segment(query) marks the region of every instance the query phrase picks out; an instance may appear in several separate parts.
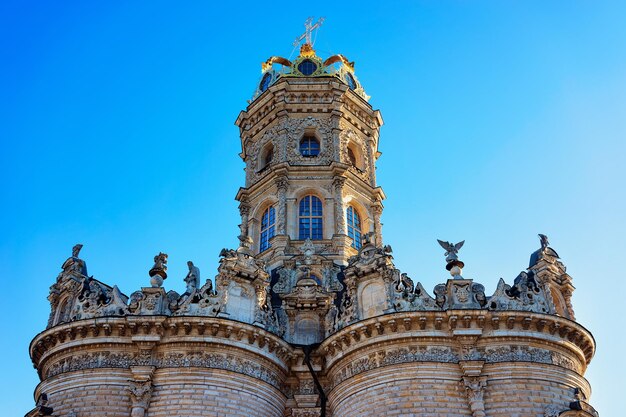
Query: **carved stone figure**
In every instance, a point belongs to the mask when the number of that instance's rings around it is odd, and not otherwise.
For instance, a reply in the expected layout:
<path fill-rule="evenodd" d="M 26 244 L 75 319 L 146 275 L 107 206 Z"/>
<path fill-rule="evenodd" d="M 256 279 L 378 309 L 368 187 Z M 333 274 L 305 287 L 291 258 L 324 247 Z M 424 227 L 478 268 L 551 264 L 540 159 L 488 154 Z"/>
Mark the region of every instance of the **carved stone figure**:
<path fill-rule="evenodd" d="M 279 278 L 272 288 L 275 293 L 280 294 L 286 294 L 290 292 L 295 284 L 296 276 L 296 271 L 292 269 L 283 268 L 277 271 Z"/>
<path fill-rule="evenodd" d="M 339 280 L 337 275 L 342 271 L 339 267 L 333 264 L 333 265 L 322 268 L 323 283 L 322 284 L 325 290 L 329 292 L 338 292 L 342 290 L 343 286 Z"/>
<path fill-rule="evenodd" d="M 200 282 L 200 271 L 198 267 L 194 265 L 192 261 L 188 261 L 187 264 L 189 271 L 184 280 L 187 286 L 185 294 L 189 295 L 199 288 Z"/>
<path fill-rule="evenodd" d="M 62 268 L 63 271 L 60 276 L 66 274 L 70 273 L 74 273 L 82 275 L 86 277 L 87 273 L 86 263 L 78 257 L 83 245 L 79 243 L 74 246 L 72 250 L 72 256 L 70 257 L 63 263 Z"/>
<path fill-rule="evenodd" d="M 446 293 L 446 288 L 445 284 L 438 284 L 434 289 L 435 296 L 435 301 L 437 305 L 441 308 L 443 308 L 447 300 Z"/>
<path fill-rule="evenodd" d="M 464 241 L 454 244 L 449 243 L 451 242 L 443 241 L 437 239 L 438 243 L 440 244 L 442 248 L 446 250 L 445 254 L 446 258 L 446 262 L 449 263 L 454 261 L 458 261 L 458 253 L 464 243 Z"/>
<path fill-rule="evenodd" d="M 221 258 L 226 259 L 236 259 L 237 257 L 237 253 L 235 250 L 231 249 L 224 248 L 220 251 L 219 255 Z"/>
<path fill-rule="evenodd" d="M 485 307 L 487 303 L 487 301 L 485 293 L 485 289 L 483 285 L 477 283 L 473 283 L 471 286 L 471 290 L 474 297 L 474 299 L 481 307 Z"/>

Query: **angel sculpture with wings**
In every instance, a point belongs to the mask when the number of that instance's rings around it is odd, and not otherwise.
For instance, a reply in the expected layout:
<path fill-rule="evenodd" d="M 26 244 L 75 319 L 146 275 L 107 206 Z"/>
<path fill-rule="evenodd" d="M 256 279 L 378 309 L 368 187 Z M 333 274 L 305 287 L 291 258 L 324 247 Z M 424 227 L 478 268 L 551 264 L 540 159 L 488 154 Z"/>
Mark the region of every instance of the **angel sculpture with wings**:
<path fill-rule="evenodd" d="M 464 244 L 464 241 L 454 244 L 449 243 L 451 242 L 443 241 L 437 239 L 438 243 L 440 244 L 442 248 L 446 250 L 445 254 L 446 258 L 446 262 L 449 263 L 454 261 L 458 261 L 458 255 L 457 257 L 458 252 Z"/>

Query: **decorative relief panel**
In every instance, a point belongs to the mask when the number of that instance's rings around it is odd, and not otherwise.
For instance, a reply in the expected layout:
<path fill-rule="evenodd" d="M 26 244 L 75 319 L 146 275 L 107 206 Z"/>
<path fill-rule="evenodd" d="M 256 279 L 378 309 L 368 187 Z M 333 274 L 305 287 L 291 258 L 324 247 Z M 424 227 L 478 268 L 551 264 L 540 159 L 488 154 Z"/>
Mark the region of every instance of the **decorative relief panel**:
<path fill-rule="evenodd" d="M 302 119 L 288 119 L 285 123 L 285 128 L 287 132 L 287 159 L 291 164 L 304 165 L 328 165 L 333 159 L 333 121 L 329 118 L 315 118 L 310 116 Z M 320 154 L 316 157 L 306 157 L 301 155 L 299 148 L 300 141 L 308 129 L 314 130 L 320 142 L 321 147 Z"/>
<path fill-rule="evenodd" d="M 63 373 L 88 369 L 107 368 L 129 368 L 133 366 L 153 366 L 157 368 L 176 368 L 195 367 L 225 370 L 243 374 L 264 381 L 280 390 L 282 381 L 278 374 L 269 368 L 258 363 L 240 358 L 234 355 L 200 352 L 170 353 L 145 356 L 140 353 L 123 353 L 97 352 L 71 356 L 53 364 L 46 372 L 45 378 L 49 378 Z"/>
<path fill-rule="evenodd" d="M 364 372 L 386 366 L 405 363 L 422 362 L 458 363 L 459 359 L 458 354 L 449 347 L 429 346 L 413 346 L 415 347 L 392 349 L 387 351 L 383 350 L 371 354 L 366 357 L 359 358 L 352 361 L 340 369 L 335 375 L 333 383 L 333 387 L 354 376 Z"/>

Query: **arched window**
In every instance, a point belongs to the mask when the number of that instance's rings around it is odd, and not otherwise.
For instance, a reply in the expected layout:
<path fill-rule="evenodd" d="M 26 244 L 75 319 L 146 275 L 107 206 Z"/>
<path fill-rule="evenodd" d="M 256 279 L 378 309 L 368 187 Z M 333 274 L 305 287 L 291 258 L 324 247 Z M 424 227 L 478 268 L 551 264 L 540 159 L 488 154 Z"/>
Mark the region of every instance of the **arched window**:
<path fill-rule="evenodd" d="M 357 160 L 355 155 L 353 151 L 350 147 L 348 147 L 347 152 L 349 161 L 352 166 L 357 167 Z"/>
<path fill-rule="evenodd" d="M 274 149 L 271 145 L 265 149 L 262 160 L 262 169 L 266 168 L 271 164 L 273 157 Z"/>
<path fill-rule="evenodd" d="M 358 250 L 361 248 L 362 242 L 361 220 L 356 210 L 350 205 L 347 210 L 347 218 L 348 236 L 353 239 L 352 247 Z"/>
<path fill-rule="evenodd" d="M 305 135 L 300 142 L 300 152 L 302 156 L 309 157 L 314 157 L 320 154 L 320 144 L 318 140 L 315 136 L 309 135 Z"/>
<path fill-rule="evenodd" d="M 261 222 L 260 245 L 260 253 L 266 250 L 271 246 L 269 241 L 275 234 L 275 210 L 273 206 L 269 206 L 264 212 L 262 216 Z"/>
<path fill-rule="evenodd" d="M 299 239 L 302 240 L 309 238 L 313 240 L 321 240 L 323 237 L 322 217 L 323 211 L 321 200 L 317 197 L 312 195 L 307 195 L 300 200 L 299 207 Z"/>

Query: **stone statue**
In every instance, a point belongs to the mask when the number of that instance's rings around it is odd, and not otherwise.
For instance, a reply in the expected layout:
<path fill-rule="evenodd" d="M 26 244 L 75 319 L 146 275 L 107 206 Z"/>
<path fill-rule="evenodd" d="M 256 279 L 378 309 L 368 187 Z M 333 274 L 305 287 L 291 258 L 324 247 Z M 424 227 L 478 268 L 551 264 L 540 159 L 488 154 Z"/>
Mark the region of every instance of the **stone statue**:
<path fill-rule="evenodd" d="M 457 255 L 464 243 L 464 240 L 456 244 L 451 244 L 450 242 L 444 241 L 437 239 L 438 243 L 440 244 L 442 248 L 446 250 L 445 254 L 447 263 L 450 263 L 454 261 L 458 261 L 458 257 Z"/>
<path fill-rule="evenodd" d="M 84 261 L 78 257 L 83 245 L 79 243 L 74 246 L 72 250 L 72 256 L 65 261 L 62 266 L 63 272 L 61 273 L 72 273 L 72 272 L 87 276 L 87 270 L 86 265 Z"/>
<path fill-rule="evenodd" d="M 543 254 L 544 254 L 558 258 L 559 258 L 558 254 L 550 247 L 549 248 L 549 243 L 548 238 L 546 235 L 542 234 L 538 234 L 540 241 L 541 247 L 539 251 Z"/>
<path fill-rule="evenodd" d="M 219 256 L 226 259 L 236 259 L 237 257 L 237 253 L 235 250 L 231 249 L 224 248 L 220 251 Z"/>
<path fill-rule="evenodd" d="M 188 261 L 187 264 L 189 271 L 187 275 L 184 280 L 187 285 L 186 293 L 185 294 L 189 295 L 199 288 L 200 280 L 200 272 L 199 268 L 194 265 L 192 261 Z"/>

